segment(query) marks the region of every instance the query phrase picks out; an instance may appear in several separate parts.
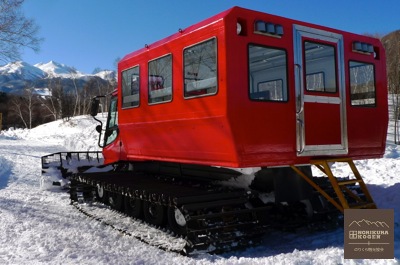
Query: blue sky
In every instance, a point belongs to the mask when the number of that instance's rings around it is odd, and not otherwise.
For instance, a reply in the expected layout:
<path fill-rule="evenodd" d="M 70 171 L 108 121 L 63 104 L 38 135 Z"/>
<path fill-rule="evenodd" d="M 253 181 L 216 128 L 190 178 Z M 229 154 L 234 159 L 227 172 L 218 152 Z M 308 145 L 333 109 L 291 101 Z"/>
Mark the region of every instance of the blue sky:
<path fill-rule="evenodd" d="M 45 39 L 38 54 L 25 49 L 21 59 L 31 64 L 53 60 L 77 68 L 80 72 L 91 73 L 97 67 L 114 70 L 116 58 L 121 58 L 126 54 L 174 33 L 180 28 L 184 28 L 229 8 L 233 6 L 238 6 L 290 18 L 361 34 L 368 33 L 386 34 L 400 29 L 400 0 L 394 0 L 242 0 L 150 0 L 144 1 L 129 0 L 25 0 L 23 10 L 27 18 L 33 18 L 40 27 L 39 36 Z"/>

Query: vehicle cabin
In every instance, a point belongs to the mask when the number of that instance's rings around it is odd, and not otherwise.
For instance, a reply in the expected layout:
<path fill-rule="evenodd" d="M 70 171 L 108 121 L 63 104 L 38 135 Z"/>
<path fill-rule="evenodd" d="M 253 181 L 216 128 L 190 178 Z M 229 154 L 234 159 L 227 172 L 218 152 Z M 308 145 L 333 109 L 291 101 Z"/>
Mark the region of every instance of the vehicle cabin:
<path fill-rule="evenodd" d="M 254 167 L 308 164 L 311 159 L 322 157 L 378 158 L 384 154 L 388 119 L 386 71 L 384 49 L 378 39 L 302 22 L 238 7 L 234 7 L 228 10 L 127 55 L 118 64 L 118 91 L 112 102 L 110 114 L 113 118 L 107 125 L 109 131 L 106 136 L 104 153 L 107 162 L 122 160 L 131 161 L 154 160 L 228 167 Z"/>

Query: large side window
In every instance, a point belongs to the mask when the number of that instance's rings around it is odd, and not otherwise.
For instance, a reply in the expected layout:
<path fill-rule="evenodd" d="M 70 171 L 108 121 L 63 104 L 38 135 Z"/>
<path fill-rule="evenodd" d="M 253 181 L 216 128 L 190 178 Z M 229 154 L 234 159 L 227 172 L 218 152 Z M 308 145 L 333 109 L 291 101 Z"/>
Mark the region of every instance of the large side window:
<path fill-rule="evenodd" d="M 214 94 L 217 92 L 217 40 L 214 38 L 193 46 L 186 48 L 183 53 L 184 59 L 184 97 L 193 97 Z"/>
<path fill-rule="evenodd" d="M 317 43 L 313 42 L 305 41 L 304 45 L 305 55 L 306 84 L 306 91 L 324 92 L 333 93 L 337 92 L 336 77 L 335 49 L 334 46 Z"/>
<path fill-rule="evenodd" d="M 168 102 L 172 100 L 172 55 L 168 55 L 163 57 L 153 60 L 148 63 L 148 77 L 149 103 L 155 103 Z"/>
<path fill-rule="evenodd" d="M 139 106 L 140 98 L 140 89 L 139 70 L 139 66 L 138 66 L 122 71 L 122 107 L 125 108 L 134 107 Z"/>
<path fill-rule="evenodd" d="M 351 105 L 356 106 L 375 106 L 376 102 L 375 72 L 374 65 L 366 63 L 351 61 L 349 67 L 350 65 L 350 93 Z"/>
<path fill-rule="evenodd" d="M 250 99 L 264 101 L 288 101 L 287 82 L 287 62 L 285 50 L 267 47 L 252 44 L 248 46 L 249 58 L 249 91 Z"/>

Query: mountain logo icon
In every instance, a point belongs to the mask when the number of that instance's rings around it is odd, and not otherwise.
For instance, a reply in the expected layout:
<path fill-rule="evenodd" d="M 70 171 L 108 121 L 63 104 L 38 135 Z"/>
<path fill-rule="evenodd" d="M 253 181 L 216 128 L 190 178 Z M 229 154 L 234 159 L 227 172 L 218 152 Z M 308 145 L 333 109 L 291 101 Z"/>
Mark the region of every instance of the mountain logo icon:
<path fill-rule="evenodd" d="M 359 221 L 354 221 L 350 223 L 349 227 L 368 227 L 385 228 L 389 228 L 389 226 L 386 222 L 378 221 L 371 221 L 364 219 L 363 219 Z"/>

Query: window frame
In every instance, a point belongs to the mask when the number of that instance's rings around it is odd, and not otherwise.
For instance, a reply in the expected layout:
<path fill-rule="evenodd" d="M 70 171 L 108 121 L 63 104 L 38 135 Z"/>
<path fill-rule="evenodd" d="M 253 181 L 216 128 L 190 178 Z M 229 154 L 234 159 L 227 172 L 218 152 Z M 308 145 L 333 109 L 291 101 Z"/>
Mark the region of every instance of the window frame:
<path fill-rule="evenodd" d="M 248 60 L 247 58 L 248 78 L 248 96 L 251 101 L 263 102 L 267 102 L 286 103 L 289 101 L 289 90 L 288 81 L 289 83 L 288 74 L 288 53 L 286 48 L 270 46 L 262 44 L 256 43 L 249 43 L 247 47 L 247 52 Z M 250 66 L 250 46 L 255 46 L 263 48 L 277 50 L 282 51 L 285 57 L 285 65 L 284 67 L 285 71 L 284 78 L 287 79 L 273 77 L 262 82 L 258 82 L 257 84 L 253 84 Z M 263 83 L 273 82 L 282 80 L 282 95 L 284 95 L 283 100 L 264 99 L 260 97 L 258 98 L 253 98 L 251 94 L 262 92 L 264 91 L 259 91 L 259 85 Z M 257 88 L 258 92 L 252 92 L 251 88 Z"/>
<path fill-rule="evenodd" d="M 121 92 L 122 90 L 121 97 L 121 103 L 122 101 L 121 108 L 123 109 L 127 109 L 140 107 L 141 99 L 140 101 L 141 91 L 140 80 L 141 82 L 140 73 L 140 66 L 138 63 L 137 65 L 130 67 L 121 71 Z M 125 104 L 135 102 L 137 101 L 131 101 L 125 102 L 124 98 L 128 97 L 136 95 L 137 94 L 133 94 L 125 95 L 124 92 L 125 92 L 124 87 L 124 79 L 123 77 L 124 73 L 129 71 L 133 69 L 136 68 L 138 69 L 138 75 L 137 73 L 138 82 L 137 80 L 138 86 L 138 90 L 137 88 L 138 94 L 137 92 L 138 97 L 137 104 L 135 105 L 125 106 Z M 135 74 L 131 74 L 130 78 L 129 78 L 131 82 L 129 85 L 131 87 L 130 89 L 132 92 L 132 76 Z"/>
<path fill-rule="evenodd" d="M 173 98 L 173 54 L 171 53 L 167 53 L 169 54 L 166 54 L 148 61 L 147 66 L 147 83 L 148 99 L 148 103 L 149 105 L 153 105 L 172 102 Z M 161 60 L 168 57 L 170 57 L 170 76 L 171 82 L 170 86 L 171 87 L 166 87 L 162 89 L 167 89 L 169 88 L 170 90 L 169 94 L 163 96 L 161 97 L 165 97 L 170 96 L 170 98 L 166 100 L 160 101 L 151 102 L 151 97 L 150 78 L 152 76 L 157 76 L 155 75 L 150 75 L 150 63 L 152 63 L 158 60 Z M 161 98 L 159 97 L 154 97 L 157 98 Z"/>
<path fill-rule="evenodd" d="M 218 40 L 215 36 L 201 41 L 189 46 L 184 47 L 182 50 L 182 61 L 183 67 L 182 65 L 183 71 L 183 95 L 184 99 L 189 99 L 203 97 L 212 96 L 217 94 L 219 90 L 218 78 L 219 72 L 218 67 L 219 69 L 218 60 Z M 212 41 L 215 41 L 214 47 L 215 53 L 215 90 L 210 93 L 204 93 L 196 95 L 186 95 L 187 92 L 192 92 L 187 90 L 186 78 L 185 51 L 205 43 Z M 211 88 L 203 88 L 206 89 L 213 89 Z M 208 79 L 204 79 L 202 80 L 206 80 Z M 202 90 L 200 89 L 196 89 L 198 90 Z M 191 91 L 197 91 L 193 90 Z"/>
<path fill-rule="evenodd" d="M 375 63 L 362 61 L 354 60 L 350 60 L 348 61 L 349 73 L 348 71 L 349 77 L 349 93 L 350 105 L 353 107 L 374 108 L 378 107 L 377 106 L 377 93 L 376 74 Z M 366 94 L 373 93 L 374 95 L 374 103 L 372 104 L 354 104 L 352 103 L 356 100 L 367 100 L 365 99 L 353 99 L 353 95 L 357 94 L 358 93 L 353 93 L 352 88 L 352 77 L 351 70 L 355 68 L 364 66 L 367 65 L 372 66 L 373 74 L 372 72 L 374 92 L 369 91 L 365 92 Z M 351 66 L 351 63 L 362 64 L 362 65 Z"/>
<path fill-rule="evenodd" d="M 304 90 L 310 93 L 329 94 L 337 94 L 339 91 L 338 69 L 337 46 L 331 43 L 326 43 L 324 42 L 311 39 L 305 39 L 303 42 L 303 47 L 304 47 L 303 51 L 304 69 Z M 329 86 L 327 86 L 327 81 L 326 79 L 327 71 L 324 71 L 324 69 L 320 69 L 319 71 L 313 71 L 307 72 L 309 67 L 307 65 L 307 56 L 305 46 L 306 48 L 306 43 L 311 43 L 313 44 L 327 46 L 333 48 L 334 73 L 335 89 L 334 91 L 329 91 Z M 318 74 L 320 73 L 324 74 L 323 75 L 323 82 L 324 90 L 312 90 L 307 87 L 307 76 L 314 75 L 314 74 Z"/>
<path fill-rule="evenodd" d="M 118 137 L 119 132 L 118 129 L 118 99 L 116 96 L 112 96 L 110 100 L 110 108 L 107 117 L 107 121 L 105 129 L 104 138 L 104 147 L 109 145 L 113 143 Z"/>

